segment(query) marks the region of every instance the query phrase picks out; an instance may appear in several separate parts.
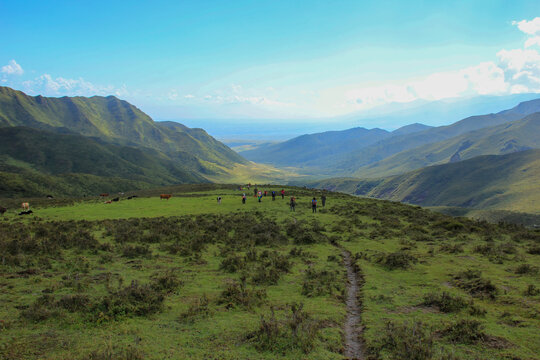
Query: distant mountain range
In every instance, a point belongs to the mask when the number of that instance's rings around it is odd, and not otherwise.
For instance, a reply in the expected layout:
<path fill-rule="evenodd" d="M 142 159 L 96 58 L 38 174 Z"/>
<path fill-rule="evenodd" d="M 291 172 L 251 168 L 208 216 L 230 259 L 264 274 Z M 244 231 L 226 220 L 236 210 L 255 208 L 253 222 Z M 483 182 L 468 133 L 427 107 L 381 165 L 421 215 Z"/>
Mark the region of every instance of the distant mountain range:
<path fill-rule="evenodd" d="M 79 195 L 106 191 L 181 183 L 206 182 L 209 176 L 225 175 L 227 169 L 239 164 L 246 165 L 247 161 L 225 145 L 211 137 L 203 129 L 192 129 L 178 123 L 168 122 L 154 122 L 150 117 L 134 106 L 113 96 L 103 97 L 69 97 L 53 98 L 38 96 L 33 97 L 7 87 L 0 87 L 0 169 L 3 178 L 11 179 L 0 186 L 0 196 L 11 196 L 31 193 L 36 196 L 57 189 L 60 194 Z M 64 185 L 54 187 L 42 185 L 55 182 Z"/>
<path fill-rule="evenodd" d="M 522 141 L 520 136 L 527 131 L 516 134 L 514 139 L 510 133 L 503 136 L 509 147 L 503 152 L 504 146 L 495 150 L 488 141 L 478 142 L 473 146 L 468 144 L 468 140 L 465 134 L 522 119 L 526 116 L 540 111 L 540 98 L 521 103 L 513 108 L 494 114 L 469 117 L 447 126 L 433 127 L 426 127 L 419 124 L 410 125 L 391 132 L 378 129 L 369 130 L 360 128 L 334 132 L 327 132 L 301 136 L 281 143 L 265 145 L 239 153 L 247 158 L 254 161 L 282 166 L 298 167 L 304 173 L 321 177 L 349 176 L 360 177 L 378 177 L 401 173 L 425 166 L 442 162 L 445 158 L 436 152 L 443 148 L 454 151 L 448 159 L 469 158 L 460 146 L 468 147 L 468 154 L 480 155 L 504 153 L 537 146 L 535 138 Z M 482 132 L 470 135 L 477 140 L 481 137 Z M 457 142 L 457 146 L 451 147 L 446 142 L 453 139 L 450 143 Z M 505 130 L 498 127 L 495 132 Z M 391 157 L 396 156 L 395 161 Z"/>

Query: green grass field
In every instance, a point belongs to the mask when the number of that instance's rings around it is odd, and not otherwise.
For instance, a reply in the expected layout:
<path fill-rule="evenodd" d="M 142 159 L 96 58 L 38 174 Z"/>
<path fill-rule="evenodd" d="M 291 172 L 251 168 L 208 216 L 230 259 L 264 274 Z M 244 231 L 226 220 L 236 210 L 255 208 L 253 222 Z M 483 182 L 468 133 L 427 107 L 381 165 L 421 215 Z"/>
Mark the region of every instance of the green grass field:
<path fill-rule="evenodd" d="M 0 359 L 344 359 L 343 326 L 346 315 L 344 296 L 347 283 L 339 245 L 352 253 L 365 282 L 360 293 L 365 359 L 539 359 L 540 349 L 540 280 L 539 273 L 540 233 L 514 226 L 495 225 L 454 218 L 407 205 L 330 193 L 325 208 L 313 215 L 309 200 L 320 192 L 288 187 L 286 199 L 266 197 L 259 204 L 250 189 L 246 205 L 241 205 L 241 191 L 207 184 L 199 189 L 186 186 L 138 193 L 138 198 L 105 204 L 101 199 L 75 200 L 71 202 L 40 203 L 31 217 L 20 217 L 10 208 L 0 222 Z M 293 213 L 287 205 L 289 195 L 296 195 L 298 205 Z M 174 194 L 169 201 L 159 199 L 159 192 Z M 258 186 L 262 190 L 279 191 L 282 187 Z"/>

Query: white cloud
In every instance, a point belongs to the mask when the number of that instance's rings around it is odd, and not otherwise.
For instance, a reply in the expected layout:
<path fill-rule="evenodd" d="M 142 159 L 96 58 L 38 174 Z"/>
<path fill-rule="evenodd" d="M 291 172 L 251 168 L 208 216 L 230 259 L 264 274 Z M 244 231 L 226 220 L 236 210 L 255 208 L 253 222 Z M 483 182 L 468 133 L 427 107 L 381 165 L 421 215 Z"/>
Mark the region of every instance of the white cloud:
<path fill-rule="evenodd" d="M 191 99 L 195 98 L 195 96 L 191 94 L 188 94 L 183 97 L 186 99 Z"/>
<path fill-rule="evenodd" d="M 14 60 L 11 60 L 7 65 L 3 66 L 2 67 L 0 71 L 3 73 L 10 75 L 21 75 L 25 72 L 24 71 L 20 65 Z"/>
<path fill-rule="evenodd" d="M 533 36 L 535 37 L 528 38 L 525 42 L 525 48 L 528 48 L 534 46 L 540 46 L 540 36 Z"/>
<path fill-rule="evenodd" d="M 517 26 L 520 30 L 526 34 L 531 35 L 533 35 L 540 34 L 540 17 L 537 17 L 532 20 L 529 21 L 525 20 L 517 21 L 513 21 L 512 24 Z"/>
<path fill-rule="evenodd" d="M 36 78 L 22 82 L 23 87 L 26 92 L 37 94 L 43 94 L 49 96 L 87 96 L 100 95 L 105 96 L 113 94 L 119 96 L 125 96 L 129 94 L 127 88 L 124 84 L 120 88 L 116 88 L 110 85 L 105 86 L 94 84 L 81 78 L 77 79 L 72 79 L 60 77 L 53 78 L 50 74 L 44 74 Z"/>

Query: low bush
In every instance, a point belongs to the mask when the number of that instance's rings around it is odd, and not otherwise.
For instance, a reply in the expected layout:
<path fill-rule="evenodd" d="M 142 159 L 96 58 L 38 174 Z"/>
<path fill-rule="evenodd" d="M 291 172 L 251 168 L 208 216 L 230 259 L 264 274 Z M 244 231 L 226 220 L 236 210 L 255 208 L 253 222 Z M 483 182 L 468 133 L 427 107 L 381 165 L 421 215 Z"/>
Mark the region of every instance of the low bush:
<path fill-rule="evenodd" d="M 378 263 L 391 270 L 398 269 L 407 269 L 413 264 L 417 263 L 417 258 L 410 254 L 404 251 L 399 251 L 397 252 L 384 254 L 384 253 L 374 255 L 374 262 Z"/>
<path fill-rule="evenodd" d="M 314 343 L 319 334 L 321 327 L 321 322 L 312 318 L 310 315 L 303 310 L 303 304 L 298 304 L 294 303 L 289 305 L 290 315 L 282 319 L 277 319 L 273 308 L 271 308 L 271 314 L 267 320 L 263 315 L 261 318 L 259 327 L 255 332 L 248 334 L 247 338 L 253 342 L 256 348 L 262 351 L 271 351 L 277 353 L 283 353 L 290 350 L 299 349 L 308 354 L 314 346 Z"/>
<path fill-rule="evenodd" d="M 342 292 L 344 288 L 340 280 L 339 271 L 323 270 L 316 270 L 310 267 L 305 273 L 302 288 L 302 295 L 309 297 L 321 296 L 326 295 L 331 295 Z"/>
<path fill-rule="evenodd" d="M 497 288 L 490 280 L 482 278 L 480 271 L 472 270 L 467 270 L 456 274 L 453 278 L 453 284 L 462 289 L 466 291 L 470 294 L 477 297 L 487 297 L 492 299 L 496 297 L 497 292 Z"/>
<path fill-rule="evenodd" d="M 441 311 L 445 313 L 457 312 L 467 307 L 469 303 L 463 298 L 458 296 L 454 296 L 444 290 L 442 293 L 430 293 L 425 295 L 422 305 L 436 307 Z"/>
<path fill-rule="evenodd" d="M 407 323 L 407 322 L 400 324 L 392 321 L 388 321 L 378 341 L 368 349 L 371 355 L 375 358 L 387 358 L 393 360 L 428 360 L 432 359 L 434 338 L 432 332 L 420 322 Z"/>
<path fill-rule="evenodd" d="M 446 338 L 452 342 L 456 343 L 469 344 L 474 344 L 484 340 L 486 336 L 483 332 L 483 325 L 479 321 L 472 319 L 463 319 L 449 326 L 442 332 Z"/>
<path fill-rule="evenodd" d="M 225 308 L 229 309 L 237 307 L 241 307 L 249 309 L 259 306 L 263 303 L 266 298 L 266 291 L 263 289 L 248 288 L 246 284 L 246 280 L 244 276 L 239 282 L 230 283 L 227 287 L 221 294 L 217 302 L 220 304 L 225 305 Z"/>

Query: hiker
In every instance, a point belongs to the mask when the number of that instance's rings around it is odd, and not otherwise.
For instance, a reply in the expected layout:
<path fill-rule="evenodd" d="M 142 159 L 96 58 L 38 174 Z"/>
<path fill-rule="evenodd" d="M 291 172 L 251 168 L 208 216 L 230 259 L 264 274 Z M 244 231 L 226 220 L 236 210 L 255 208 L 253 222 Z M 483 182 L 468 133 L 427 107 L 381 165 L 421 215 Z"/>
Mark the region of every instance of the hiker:
<path fill-rule="evenodd" d="M 258 191 L 257 187 L 255 187 L 254 190 L 254 197 L 257 197 Z"/>
<path fill-rule="evenodd" d="M 275 201 L 276 193 L 275 191 L 272 191 L 271 196 L 272 194 L 272 201 Z"/>
<path fill-rule="evenodd" d="M 326 199 L 326 195 L 324 194 L 322 194 L 321 199 L 323 209 L 325 207 Z"/>
<path fill-rule="evenodd" d="M 221 204 L 222 197 L 220 195 L 217 199 L 218 204 Z"/>
<path fill-rule="evenodd" d="M 317 199 L 314 197 L 311 202 L 312 206 L 312 212 L 315 213 L 317 212 Z"/>
<path fill-rule="evenodd" d="M 261 203 L 262 201 L 262 196 L 263 196 L 261 191 L 259 191 L 258 194 L 258 202 Z"/>
<path fill-rule="evenodd" d="M 284 198 L 285 193 L 284 189 L 281 189 L 281 196 L 283 200 Z"/>
<path fill-rule="evenodd" d="M 267 191 L 265 189 L 264 193 L 264 197 L 268 196 L 267 195 Z"/>
<path fill-rule="evenodd" d="M 291 196 L 290 201 L 290 209 L 291 211 L 295 211 L 296 201 L 294 197 L 295 196 Z"/>
<path fill-rule="evenodd" d="M 245 204 L 246 202 L 246 195 L 247 194 L 243 193 L 242 198 L 242 204 Z"/>

